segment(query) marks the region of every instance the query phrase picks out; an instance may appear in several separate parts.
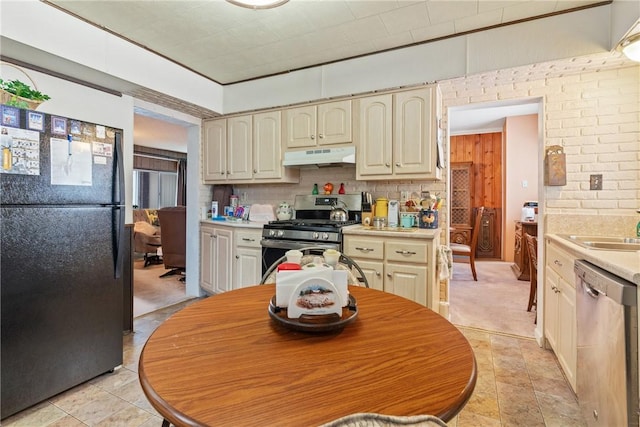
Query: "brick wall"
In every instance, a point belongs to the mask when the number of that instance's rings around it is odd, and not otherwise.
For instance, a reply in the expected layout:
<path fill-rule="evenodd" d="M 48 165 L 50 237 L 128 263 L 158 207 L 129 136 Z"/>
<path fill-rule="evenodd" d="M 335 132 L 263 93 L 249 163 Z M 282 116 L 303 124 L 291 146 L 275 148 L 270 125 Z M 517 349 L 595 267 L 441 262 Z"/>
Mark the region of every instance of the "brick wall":
<path fill-rule="evenodd" d="M 541 64 L 440 82 L 443 99 L 443 122 L 447 122 L 447 107 L 502 100 L 529 98 L 540 98 L 544 106 L 544 146 L 559 145 L 565 149 L 567 168 L 567 186 L 545 186 L 542 207 L 547 232 L 564 232 L 631 235 L 639 218 L 635 210 L 640 208 L 640 66 L 625 64 L 607 64 L 595 69 L 592 64 L 598 60 L 593 57 L 589 63 L 587 59 L 577 60 L 573 64 L 559 71 L 551 64 Z M 589 174 L 603 174 L 603 191 L 589 191 Z"/>

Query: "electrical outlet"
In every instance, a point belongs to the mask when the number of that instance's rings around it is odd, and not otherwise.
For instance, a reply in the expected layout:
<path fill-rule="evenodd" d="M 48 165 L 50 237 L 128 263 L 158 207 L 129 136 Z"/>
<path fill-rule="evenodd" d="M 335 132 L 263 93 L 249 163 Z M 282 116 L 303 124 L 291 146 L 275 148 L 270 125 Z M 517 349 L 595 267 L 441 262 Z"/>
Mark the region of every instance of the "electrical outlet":
<path fill-rule="evenodd" d="M 590 190 L 602 190 L 602 174 L 593 174 L 591 175 L 590 176 Z"/>

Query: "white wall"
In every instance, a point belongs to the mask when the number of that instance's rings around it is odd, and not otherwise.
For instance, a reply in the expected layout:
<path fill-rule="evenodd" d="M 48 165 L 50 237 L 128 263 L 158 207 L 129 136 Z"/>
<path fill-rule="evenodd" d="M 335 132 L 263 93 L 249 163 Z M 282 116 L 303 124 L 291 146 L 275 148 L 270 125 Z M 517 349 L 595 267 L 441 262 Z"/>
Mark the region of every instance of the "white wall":
<path fill-rule="evenodd" d="M 226 86 L 224 90 L 224 114 L 236 112 L 355 94 L 403 86 L 415 85 L 501 69 L 571 57 L 610 51 L 611 13 L 610 5 L 494 29 L 439 41 L 340 62 L 272 77 Z"/>
<path fill-rule="evenodd" d="M 87 23 L 42 2 L 35 0 L 8 1 L 2 0 L 1 5 L 0 26 L 3 37 L 57 57 L 82 65 L 91 76 L 95 75 L 94 70 L 121 80 L 120 84 L 139 85 L 215 111 L 222 111 L 222 87 L 215 83 L 176 64 Z M 7 43 L 3 49 L 12 47 Z M 34 62 L 25 58 L 25 62 Z"/>
<path fill-rule="evenodd" d="M 503 255 L 505 261 L 513 261 L 515 236 L 515 221 L 520 221 L 523 202 L 528 201 L 538 201 L 538 166 L 537 161 L 539 149 L 538 144 L 538 114 L 531 115 L 506 117 L 505 125 L 505 138 L 504 187 L 505 191 L 504 198 L 505 203 L 504 212 L 505 229 L 503 235 Z"/>

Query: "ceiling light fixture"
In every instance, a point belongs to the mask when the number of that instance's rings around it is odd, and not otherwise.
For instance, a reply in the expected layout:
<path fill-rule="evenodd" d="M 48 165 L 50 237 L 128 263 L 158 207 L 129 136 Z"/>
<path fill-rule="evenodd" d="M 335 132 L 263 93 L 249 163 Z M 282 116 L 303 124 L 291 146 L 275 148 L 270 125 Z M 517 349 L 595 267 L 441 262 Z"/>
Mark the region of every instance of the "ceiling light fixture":
<path fill-rule="evenodd" d="M 256 10 L 257 9 L 265 9 L 274 8 L 282 5 L 288 2 L 290 0 L 226 0 L 230 3 L 242 7 Z"/>
<path fill-rule="evenodd" d="M 640 33 L 632 35 L 625 39 L 621 44 L 621 49 L 624 55 L 631 60 L 638 62 L 640 62 Z"/>

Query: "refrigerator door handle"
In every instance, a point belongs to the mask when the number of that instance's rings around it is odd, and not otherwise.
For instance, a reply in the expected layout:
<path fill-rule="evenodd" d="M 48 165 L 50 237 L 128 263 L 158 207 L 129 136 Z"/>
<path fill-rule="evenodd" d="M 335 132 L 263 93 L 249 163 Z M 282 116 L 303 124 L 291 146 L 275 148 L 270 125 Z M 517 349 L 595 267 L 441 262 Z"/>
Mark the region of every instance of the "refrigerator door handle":
<path fill-rule="evenodd" d="M 115 166 L 117 170 L 115 175 L 117 180 L 116 185 L 118 192 L 118 200 L 114 202 L 120 205 L 117 209 L 119 210 L 119 216 L 116 254 L 115 269 L 114 273 L 117 280 L 121 277 L 123 268 L 123 263 L 125 228 L 125 209 L 124 205 L 125 201 L 124 188 L 124 171 L 122 149 L 122 135 L 120 132 L 116 132 L 115 139 Z"/>

